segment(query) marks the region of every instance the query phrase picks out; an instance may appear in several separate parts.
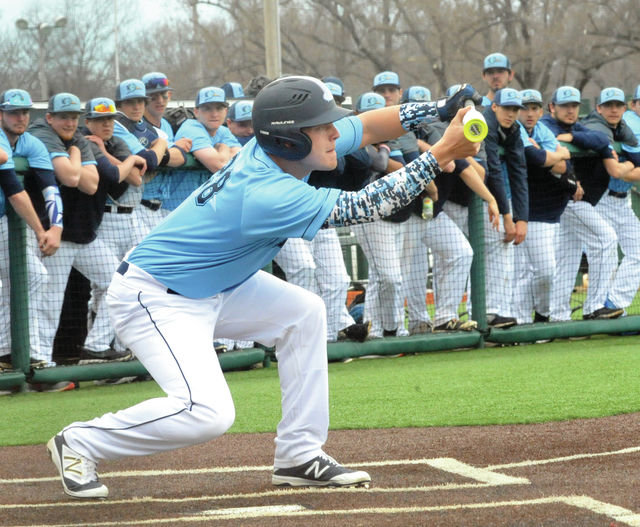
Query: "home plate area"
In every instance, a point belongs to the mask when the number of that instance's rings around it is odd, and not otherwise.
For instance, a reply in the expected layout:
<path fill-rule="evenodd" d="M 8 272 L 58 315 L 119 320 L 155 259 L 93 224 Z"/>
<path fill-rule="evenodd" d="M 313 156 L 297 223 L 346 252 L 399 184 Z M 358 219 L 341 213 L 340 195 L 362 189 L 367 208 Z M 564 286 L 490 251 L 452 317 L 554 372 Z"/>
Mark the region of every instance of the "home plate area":
<path fill-rule="evenodd" d="M 614 417 L 532 425 L 343 431 L 330 431 L 326 451 L 352 468 L 367 470 L 372 476 L 371 488 L 276 488 L 271 485 L 273 434 L 230 434 L 210 443 L 171 453 L 100 464 L 101 480 L 111 489 L 109 499 L 98 501 L 73 500 L 64 494 L 43 445 L 0 449 L 0 523 L 5 526 L 125 526 L 146 525 L 361 526 L 640 526 L 640 413 Z"/>

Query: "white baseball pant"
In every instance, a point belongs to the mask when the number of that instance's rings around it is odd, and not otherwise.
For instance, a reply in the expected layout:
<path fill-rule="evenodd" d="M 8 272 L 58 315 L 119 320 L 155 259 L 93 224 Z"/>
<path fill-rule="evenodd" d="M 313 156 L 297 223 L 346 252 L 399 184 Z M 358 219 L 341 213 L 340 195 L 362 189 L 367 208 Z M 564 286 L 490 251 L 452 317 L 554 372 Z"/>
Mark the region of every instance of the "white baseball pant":
<path fill-rule="evenodd" d="M 71 448 L 95 462 L 137 455 L 145 455 L 205 442 L 221 435 L 232 425 L 235 417 L 234 404 L 212 344 L 212 337 L 258 341 L 268 346 L 275 346 L 282 394 L 282 418 L 277 428 L 275 463 L 277 467 L 297 466 L 320 454 L 326 438 L 329 423 L 325 309 L 321 299 L 311 292 L 261 271 L 233 290 L 203 299 L 192 299 L 167 292 L 167 288 L 136 266 L 130 264 L 125 274 L 116 273 L 107 295 L 110 316 L 119 337 L 135 354 L 165 393 L 167 397 L 152 399 L 115 413 L 109 413 L 85 423 L 76 422 L 64 429 L 64 437 Z"/>
<path fill-rule="evenodd" d="M 513 243 L 504 241 L 505 233 L 503 219 L 500 215 L 500 223 L 498 232 L 491 225 L 488 218 L 488 204 L 484 203 L 483 221 L 485 244 L 485 269 L 486 313 L 504 316 L 511 316 L 512 307 L 511 302 L 512 285 L 514 273 L 514 260 Z"/>
<path fill-rule="evenodd" d="M 566 321 L 571 319 L 571 296 L 579 268 L 583 250 L 586 254 L 589 266 L 589 284 L 582 314 L 589 314 L 603 307 L 607 297 L 609 286 L 617 265 L 617 239 L 615 231 L 590 203 L 579 201 L 570 201 L 561 217 L 556 246 L 556 270 L 553 280 L 550 303 L 550 316 L 552 321 Z"/>
<path fill-rule="evenodd" d="M 47 271 L 39 257 L 40 252 L 37 246 L 37 240 L 32 230 L 27 229 L 27 241 L 26 254 L 28 289 L 28 312 L 30 355 L 34 360 L 46 360 L 49 366 L 55 366 L 50 356 L 41 356 L 39 344 L 40 332 L 37 310 L 47 283 L 48 277 Z M 0 239 L 2 243 L 0 258 L 0 355 L 6 355 L 11 353 L 10 283 L 10 260 L 8 240 L 8 218 L 4 215 L 0 220 Z"/>
<path fill-rule="evenodd" d="M 58 326 L 68 279 L 72 266 L 100 289 L 106 290 L 110 284 L 111 278 L 118 265 L 118 260 L 100 240 L 97 239 L 88 244 L 79 244 L 67 241 L 62 241 L 60 247 L 55 254 L 43 259 L 49 277 L 48 284 L 38 310 L 38 316 L 40 320 L 40 348 L 38 356 L 51 362 L 54 341 Z M 96 306 L 96 317 L 85 341 L 85 347 L 95 351 L 101 351 L 109 348 L 113 334 L 104 298 Z"/>
<path fill-rule="evenodd" d="M 559 223 L 549 223 L 529 221 L 526 239 L 520 244 L 514 247 L 515 275 L 512 304 L 512 314 L 520 324 L 532 323 L 533 310 L 544 316 L 549 316 L 550 310 L 550 296 L 556 265 L 555 253 L 556 247 L 556 238 L 559 228 Z"/>
<path fill-rule="evenodd" d="M 640 221 L 631 207 L 630 198 L 622 198 L 605 194 L 596 205 L 596 210 L 611 226 L 615 230 L 620 248 L 623 253 L 623 257 L 617 268 L 614 278 L 608 289 L 608 298 L 616 307 L 625 308 L 630 306 L 638 290 L 640 283 Z"/>
<path fill-rule="evenodd" d="M 401 262 L 402 272 L 407 308 L 407 314 L 409 330 L 417 326 L 422 322 L 431 322 L 431 318 L 427 310 L 426 299 L 429 268 L 429 245 L 427 241 L 427 232 L 428 226 L 433 220 L 426 221 L 413 213 L 405 223 L 405 237 Z"/>
<path fill-rule="evenodd" d="M 383 330 L 393 331 L 397 330 L 396 336 L 407 336 L 408 332 L 404 325 L 404 294 L 401 257 L 403 253 L 403 248 L 406 226 L 406 222 L 398 223 L 379 220 L 374 222 L 358 225 L 353 225 L 352 229 L 367 259 L 369 272 L 368 279 L 368 285 L 365 296 L 364 319 L 372 322 L 369 334 L 371 338 L 378 338 L 383 336 Z"/>
<path fill-rule="evenodd" d="M 321 296 L 326 306 L 327 326 L 327 337 L 330 342 L 337 340 L 339 331 L 355 323 L 346 307 L 347 293 L 351 280 L 347 272 L 338 234 L 335 228 L 320 229 L 311 242 L 299 238 L 293 239 L 288 239 L 275 259 L 283 270 L 289 282 L 300 286 Z"/>

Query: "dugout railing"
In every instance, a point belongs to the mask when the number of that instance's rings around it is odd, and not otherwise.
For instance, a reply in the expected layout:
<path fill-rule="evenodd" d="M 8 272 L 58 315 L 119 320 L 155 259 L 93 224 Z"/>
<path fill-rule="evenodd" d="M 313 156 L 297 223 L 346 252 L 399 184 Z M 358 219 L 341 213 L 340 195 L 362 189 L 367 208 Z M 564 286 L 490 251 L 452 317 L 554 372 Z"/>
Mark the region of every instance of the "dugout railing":
<path fill-rule="evenodd" d="M 328 344 L 328 359 L 332 361 L 369 355 L 392 355 L 469 348 L 483 348 L 487 343 L 500 344 L 528 343 L 543 340 L 582 337 L 598 334 L 620 334 L 640 332 L 640 316 L 632 315 L 613 320 L 594 320 L 551 323 L 525 324 L 506 329 L 488 329 L 485 312 L 483 207 L 480 199 L 475 195 L 469 208 L 469 239 L 474 252 L 471 274 L 471 300 L 473 307 L 473 317 L 478 323 L 478 331 L 423 334 L 414 336 L 376 339 L 363 342 L 340 342 Z M 15 387 L 25 388 L 26 383 L 55 383 L 61 381 L 86 381 L 144 375 L 147 371 L 137 360 L 85 365 L 67 365 L 36 369 L 30 369 L 27 270 L 26 260 L 27 248 L 25 225 L 7 202 L 6 206 L 9 226 L 10 282 L 11 286 L 10 314 L 11 350 L 13 370 L 0 372 L 0 389 Z M 219 358 L 223 371 L 247 368 L 259 363 L 268 364 L 272 355 L 271 350 L 256 348 L 220 353 Z M 358 252 L 356 239 L 350 237 L 346 245 L 348 250 L 359 259 L 358 269 L 366 269 L 366 262 Z M 25 160 L 18 157 L 15 161 L 18 174 L 23 173 L 29 168 Z M 188 169 L 206 172 L 191 156 Z M 573 156 L 592 155 L 567 144 Z M 355 244 L 355 252 L 348 248 Z M 638 215 L 639 206 L 633 207 Z M 640 201 L 634 196 L 635 204 Z"/>

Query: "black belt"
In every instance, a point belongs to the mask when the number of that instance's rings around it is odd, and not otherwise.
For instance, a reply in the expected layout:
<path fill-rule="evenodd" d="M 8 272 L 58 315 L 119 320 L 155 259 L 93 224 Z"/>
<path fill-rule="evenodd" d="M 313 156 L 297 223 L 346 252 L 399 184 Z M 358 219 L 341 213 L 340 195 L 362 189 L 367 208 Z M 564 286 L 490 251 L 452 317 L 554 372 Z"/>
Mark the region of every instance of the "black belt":
<path fill-rule="evenodd" d="M 142 199 L 140 203 L 144 206 L 148 208 L 153 211 L 155 211 L 159 210 L 162 204 L 162 202 L 161 201 L 153 200 Z"/>
<path fill-rule="evenodd" d="M 626 198 L 628 194 L 627 192 L 618 192 L 611 190 L 609 190 L 608 193 L 609 196 L 612 196 L 618 198 Z"/>
<path fill-rule="evenodd" d="M 121 214 L 130 214 L 134 211 L 134 207 L 130 206 L 122 206 L 110 205 L 106 204 L 104 210 L 106 212 Z"/>
<path fill-rule="evenodd" d="M 126 261 L 122 261 L 119 265 L 116 271 L 120 274 L 124 276 L 125 275 L 129 268 L 129 262 Z M 167 288 L 167 293 L 170 294 L 179 295 L 181 294 L 169 288 Z"/>

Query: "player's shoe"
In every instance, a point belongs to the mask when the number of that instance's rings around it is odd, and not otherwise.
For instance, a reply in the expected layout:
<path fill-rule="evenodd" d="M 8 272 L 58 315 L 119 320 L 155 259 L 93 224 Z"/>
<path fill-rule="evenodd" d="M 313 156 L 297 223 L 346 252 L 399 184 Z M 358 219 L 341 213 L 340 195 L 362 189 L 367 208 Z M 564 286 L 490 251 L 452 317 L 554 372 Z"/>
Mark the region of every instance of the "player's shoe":
<path fill-rule="evenodd" d="M 272 483 L 277 486 L 292 486 L 296 487 L 305 486 L 319 486 L 342 487 L 361 486 L 368 487 L 371 481 L 371 477 L 367 472 L 351 470 L 341 465 L 328 455 L 322 454 L 299 466 L 288 468 L 275 468 L 272 477 Z"/>
<path fill-rule="evenodd" d="M 67 391 L 74 390 L 78 387 L 74 382 L 70 381 L 62 381 L 55 383 L 27 383 L 26 391 L 31 392 L 62 392 Z"/>
<path fill-rule="evenodd" d="M 351 340 L 354 341 L 362 342 L 366 341 L 369 333 L 370 326 L 370 322 L 365 322 L 363 323 L 356 323 L 349 326 L 339 331 L 337 339 L 339 341 Z"/>
<path fill-rule="evenodd" d="M 477 329 L 477 322 L 473 320 L 469 320 L 463 321 L 456 319 L 452 319 L 447 322 L 435 327 L 434 332 L 462 331 L 472 331 Z"/>
<path fill-rule="evenodd" d="M 80 498 L 104 498 L 108 496 L 108 488 L 99 481 L 94 462 L 72 450 L 66 443 L 62 435 L 58 434 L 51 438 L 47 444 L 47 449 L 51 458 L 59 473 L 65 493 L 73 497 Z"/>
<path fill-rule="evenodd" d="M 488 316 L 488 325 L 493 328 L 506 329 L 517 325 L 517 320 L 512 317 L 506 317 L 495 314 Z"/>
<path fill-rule="evenodd" d="M 111 348 L 101 351 L 94 351 L 84 347 L 80 347 L 80 356 L 78 364 L 93 364 L 109 362 L 121 362 L 131 360 L 133 356 L 130 351 L 126 350 L 122 352 L 117 351 Z"/>
<path fill-rule="evenodd" d="M 433 330 L 433 326 L 431 322 L 427 321 L 418 321 L 418 322 L 409 326 L 409 334 L 412 335 L 431 333 Z"/>
<path fill-rule="evenodd" d="M 624 314 L 624 309 L 620 308 L 615 308 L 603 307 L 589 314 L 584 314 L 583 317 L 584 320 L 595 320 L 612 319 L 620 317 Z"/>

